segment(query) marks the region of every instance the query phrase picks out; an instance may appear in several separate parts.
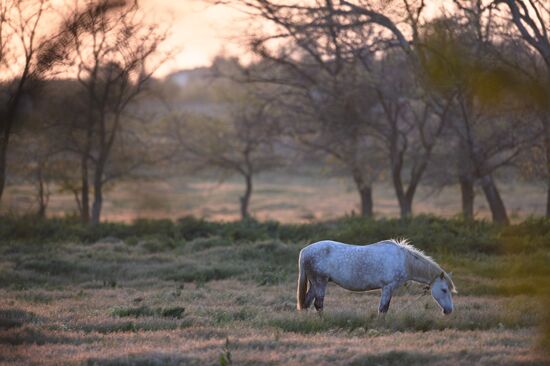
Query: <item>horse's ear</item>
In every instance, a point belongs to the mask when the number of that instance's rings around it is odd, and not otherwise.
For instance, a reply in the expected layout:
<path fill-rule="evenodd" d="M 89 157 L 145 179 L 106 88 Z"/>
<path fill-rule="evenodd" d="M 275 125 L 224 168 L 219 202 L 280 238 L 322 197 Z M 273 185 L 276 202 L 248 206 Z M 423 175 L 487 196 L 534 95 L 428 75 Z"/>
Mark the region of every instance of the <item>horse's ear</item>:
<path fill-rule="evenodd" d="M 440 277 L 439 275 L 440 279 L 444 279 L 445 277 L 445 276 L 444 272 L 441 272 Z"/>

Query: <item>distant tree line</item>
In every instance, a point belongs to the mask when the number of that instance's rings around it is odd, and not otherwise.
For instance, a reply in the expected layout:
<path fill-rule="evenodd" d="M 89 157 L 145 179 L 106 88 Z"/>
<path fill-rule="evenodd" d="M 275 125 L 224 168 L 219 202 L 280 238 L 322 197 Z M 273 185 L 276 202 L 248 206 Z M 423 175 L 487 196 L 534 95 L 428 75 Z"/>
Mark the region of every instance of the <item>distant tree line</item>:
<path fill-rule="evenodd" d="M 159 49 L 166 32 L 146 23 L 136 2 L 106 0 L 73 3 L 73 7 L 60 13 L 47 1 L 11 1 L 0 3 L 0 68 L 2 72 L 0 104 L 0 199 L 8 176 L 12 183 L 29 182 L 35 187 L 38 215 L 45 216 L 53 182 L 57 189 L 72 194 L 82 222 L 96 224 L 100 221 L 105 191 L 119 179 L 149 172 L 162 165 L 187 176 L 204 169 L 241 176 L 245 186 L 239 201 L 241 218 L 249 218 L 255 176 L 288 163 L 289 154 L 315 154 L 337 166 L 355 183 L 362 216 L 373 217 L 377 203 L 372 188 L 383 180 L 391 181 L 403 219 L 413 214 L 414 200 L 421 183 L 437 189 L 452 185 L 460 186 L 463 218 L 473 220 L 476 188 L 482 191 L 496 223 L 507 224 L 510 219 L 496 180 L 502 171 L 514 169 L 528 180 L 539 180 L 547 184 L 546 216 L 550 217 L 550 9 L 544 1 L 500 0 L 455 0 L 437 14 L 428 14 L 424 0 L 397 0 L 375 3 L 364 0 L 320 0 L 309 3 L 271 0 L 211 0 L 235 5 L 266 25 L 263 32 L 249 34 L 248 47 L 257 58 L 245 66 L 236 59 L 217 58 L 206 72 L 208 81 L 186 96 L 180 87 L 153 79 L 152 74 L 163 59 Z M 38 27 L 58 15 L 58 28 Z"/>
<path fill-rule="evenodd" d="M 136 2 L 117 0 L 77 1 L 64 3 L 61 9 L 48 0 L 9 0 L 0 2 L 0 69 L 2 77 L 0 88 L 0 199 L 8 176 L 14 181 L 32 182 L 37 188 L 38 215 L 44 216 L 50 195 L 49 184 L 55 181 L 60 188 L 73 193 L 82 222 L 96 224 L 100 221 L 105 187 L 108 183 L 127 175 L 150 159 L 144 137 L 145 127 L 137 125 L 133 107 L 143 94 L 154 70 L 162 60 L 158 55 L 158 47 L 165 37 L 165 32 L 157 26 L 147 24 Z"/>
<path fill-rule="evenodd" d="M 474 217 L 475 186 L 481 187 L 495 222 L 509 224 L 509 217 L 494 176 L 505 167 L 518 168 L 531 179 L 543 179 L 548 187 L 546 215 L 550 216 L 550 9 L 544 1 L 503 0 L 487 1 L 452 1 L 452 8 L 444 8 L 435 16 L 426 16 L 426 1 L 405 0 L 387 1 L 376 5 L 369 1 L 325 0 L 308 3 L 267 0 L 223 1 L 216 2 L 235 5 L 268 25 L 263 32 L 249 34 L 249 47 L 260 60 L 232 75 L 244 83 L 271 86 L 271 99 L 276 99 L 280 136 L 291 137 L 303 145 L 322 152 L 341 163 L 355 183 L 361 202 L 361 214 L 372 217 L 376 202 L 372 195 L 372 186 L 386 171 L 393 185 L 402 217 L 412 216 L 414 196 L 421 181 L 438 187 L 460 184 L 463 216 L 468 220 Z"/>

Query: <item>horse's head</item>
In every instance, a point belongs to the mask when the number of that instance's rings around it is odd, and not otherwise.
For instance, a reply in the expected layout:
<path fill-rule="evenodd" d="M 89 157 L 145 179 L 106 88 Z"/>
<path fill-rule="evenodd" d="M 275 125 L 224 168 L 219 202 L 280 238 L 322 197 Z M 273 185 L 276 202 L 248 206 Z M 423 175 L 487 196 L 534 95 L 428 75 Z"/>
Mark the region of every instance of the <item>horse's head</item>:
<path fill-rule="evenodd" d="M 450 279 L 451 278 L 442 271 L 441 274 L 435 278 L 431 284 L 431 292 L 432 296 L 440 306 L 442 309 L 444 314 L 446 315 L 450 314 L 453 310 L 452 293 L 456 293 L 454 285 Z"/>

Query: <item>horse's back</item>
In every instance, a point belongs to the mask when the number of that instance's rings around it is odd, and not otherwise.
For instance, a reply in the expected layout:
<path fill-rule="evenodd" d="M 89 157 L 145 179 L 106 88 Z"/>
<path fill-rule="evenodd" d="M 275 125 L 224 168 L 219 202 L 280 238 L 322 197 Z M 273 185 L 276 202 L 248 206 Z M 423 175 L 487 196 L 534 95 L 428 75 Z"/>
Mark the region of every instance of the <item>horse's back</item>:
<path fill-rule="evenodd" d="M 384 241 L 368 245 L 353 245 L 326 240 L 307 245 L 300 253 L 300 261 L 310 275 L 326 277 L 343 287 L 354 290 L 366 290 L 379 288 L 390 282 L 394 281 L 396 276 L 401 276 L 404 269 L 404 257 L 402 249 L 394 243 Z"/>
<path fill-rule="evenodd" d="M 301 255 L 316 256 L 316 257 L 344 254 L 349 255 L 362 253 L 374 256 L 381 255 L 395 255 L 401 252 L 401 248 L 391 241 L 383 241 L 367 245 L 358 245 L 348 244 L 330 240 L 325 240 L 313 243 L 303 248 L 300 253 Z"/>

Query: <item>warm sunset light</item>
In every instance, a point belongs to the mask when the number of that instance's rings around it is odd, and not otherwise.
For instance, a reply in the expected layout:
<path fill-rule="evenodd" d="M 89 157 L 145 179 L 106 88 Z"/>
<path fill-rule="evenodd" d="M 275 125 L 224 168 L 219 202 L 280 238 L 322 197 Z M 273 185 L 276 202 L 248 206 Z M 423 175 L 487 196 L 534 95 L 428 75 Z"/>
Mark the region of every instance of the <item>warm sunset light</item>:
<path fill-rule="evenodd" d="M 0 365 L 144 366 L 219 365 L 359 366 L 550 365 L 550 8 L 547 0 L 0 0 Z"/>
<path fill-rule="evenodd" d="M 166 49 L 176 49 L 174 57 L 161 67 L 157 74 L 160 76 L 176 70 L 209 65 L 215 56 L 222 55 L 241 55 L 246 52 L 243 37 L 243 32 L 250 21 L 234 8 L 222 5 L 214 5 L 210 2 L 203 0 L 142 0 L 143 8 L 152 21 L 158 22 L 163 25 L 171 24 L 170 36 L 165 45 Z"/>

